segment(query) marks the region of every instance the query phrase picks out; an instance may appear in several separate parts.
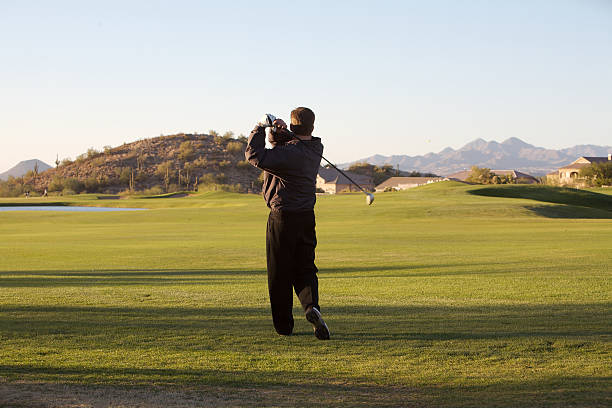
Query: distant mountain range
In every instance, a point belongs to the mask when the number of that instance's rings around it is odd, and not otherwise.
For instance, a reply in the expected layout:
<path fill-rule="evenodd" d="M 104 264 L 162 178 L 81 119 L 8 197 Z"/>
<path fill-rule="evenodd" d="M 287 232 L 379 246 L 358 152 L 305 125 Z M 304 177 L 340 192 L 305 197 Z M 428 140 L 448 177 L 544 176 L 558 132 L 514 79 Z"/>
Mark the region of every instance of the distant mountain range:
<path fill-rule="evenodd" d="M 37 159 L 32 159 L 19 162 L 19 163 L 10 169 L 0 174 L 0 180 L 7 180 L 11 176 L 16 177 L 20 177 L 26 174 L 30 171 L 33 171 L 37 163 L 38 165 L 38 172 L 41 173 L 46 170 L 51 168 L 51 166 Z"/>
<path fill-rule="evenodd" d="M 395 155 L 391 156 L 375 155 L 348 163 L 341 164 L 340 167 L 347 168 L 352 164 L 359 162 L 365 162 L 379 166 L 389 164 L 395 167 L 399 166 L 400 170 L 410 171 L 415 170 L 423 172 L 429 172 L 444 176 L 460 171 L 470 169 L 473 165 L 495 169 L 513 169 L 528 173 L 535 176 L 542 176 L 562 166 L 570 163 L 581 156 L 606 156 L 612 152 L 612 146 L 580 145 L 564 149 L 554 150 L 534 146 L 514 137 L 508 139 L 501 143 L 493 141 L 488 142 L 480 138 L 469 143 L 457 150 L 448 147 L 438 153 L 430 153 L 420 156 Z"/>

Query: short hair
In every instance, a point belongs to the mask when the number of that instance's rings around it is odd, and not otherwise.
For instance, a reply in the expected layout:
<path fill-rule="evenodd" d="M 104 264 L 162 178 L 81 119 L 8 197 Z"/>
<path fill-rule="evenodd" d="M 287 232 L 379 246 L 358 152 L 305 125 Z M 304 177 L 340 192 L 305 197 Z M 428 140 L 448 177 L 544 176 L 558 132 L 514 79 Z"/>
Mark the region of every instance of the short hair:
<path fill-rule="evenodd" d="M 293 132 L 299 135 L 308 136 L 312 135 L 314 128 L 315 114 L 311 109 L 304 107 L 298 107 L 291 112 L 291 120 L 290 127 Z"/>

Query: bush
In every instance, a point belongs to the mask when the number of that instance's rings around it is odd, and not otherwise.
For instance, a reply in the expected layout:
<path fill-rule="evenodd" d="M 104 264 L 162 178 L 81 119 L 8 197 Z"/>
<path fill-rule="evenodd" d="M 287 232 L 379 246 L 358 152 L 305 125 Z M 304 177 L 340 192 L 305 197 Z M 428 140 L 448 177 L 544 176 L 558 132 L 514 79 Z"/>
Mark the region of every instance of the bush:
<path fill-rule="evenodd" d="M 75 178 L 69 178 L 65 180 L 63 184 L 64 188 L 63 192 L 67 190 L 77 194 L 83 191 L 84 191 L 84 184 L 77 179 Z"/>
<path fill-rule="evenodd" d="M 232 141 L 227 144 L 226 149 L 229 153 L 235 154 L 239 153 L 243 153 L 245 149 L 245 146 L 240 142 Z"/>
<path fill-rule="evenodd" d="M 203 169 L 207 167 L 208 166 L 208 162 L 206 158 L 203 156 L 200 157 L 192 162 L 194 168 L 201 168 Z"/>
<path fill-rule="evenodd" d="M 118 177 L 120 185 L 129 185 L 130 183 L 132 172 L 131 168 L 127 167 L 122 167 L 124 168 L 120 168 L 116 169 L 116 173 L 118 173 Z"/>
<path fill-rule="evenodd" d="M 608 161 L 608 162 L 597 163 L 593 163 L 589 165 L 582 168 L 580 172 L 580 176 L 585 178 L 590 185 L 595 186 L 606 186 L 612 185 L 612 162 Z"/>
<path fill-rule="evenodd" d="M 97 150 L 92 147 L 88 149 L 86 155 L 87 155 L 86 157 L 91 159 L 101 154 L 101 152 Z"/>
<path fill-rule="evenodd" d="M 245 160 L 244 160 L 236 163 L 236 167 L 239 169 L 243 169 L 250 168 L 251 166 L 249 162 Z"/>
<path fill-rule="evenodd" d="M 86 192 L 90 193 L 94 193 L 99 191 L 100 186 L 95 176 L 89 176 L 84 182 L 84 188 Z"/>
<path fill-rule="evenodd" d="M 207 173 L 200 178 L 200 186 L 204 186 L 212 184 L 223 184 L 226 180 L 226 176 L 222 173 L 217 174 L 211 173 Z"/>
<path fill-rule="evenodd" d="M 163 193 L 164 192 L 161 186 L 157 186 L 157 185 L 151 188 L 143 190 L 142 193 L 142 194 L 147 195 L 158 195 Z"/>
<path fill-rule="evenodd" d="M 489 168 L 480 168 L 477 166 L 472 166 L 470 175 L 465 180 L 470 183 L 481 184 L 491 184 L 494 175 Z"/>
<path fill-rule="evenodd" d="M 69 158 L 65 158 L 61 160 L 60 165 L 61 166 L 66 166 L 71 164 L 74 162 Z"/>
<path fill-rule="evenodd" d="M 187 141 L 184 142 L 180 144 L 178 156 L 180 160 L 185 161 L 187 161 L 192 160 L 195 154 L 195 150 L 191 142 Z"/>
<path fill-rule="evenodd" d="M 156 171 L 155 173 L 162 178 L 166 176 L 167 173 L 170 178 L 174 177 L 174 172 L 173 168 L 174 166 L 172 161 L 166 161 L 157 165 Z"/>
<path fill-rule="evenodd" d="M 223 160 L 219 162 L 218 165 L 220 168 L 224 168 L 230 166 L 231 164 L 232 163 L 228 160 Z"/>
<path fill-rule="evenodd" d="M 64 188 L 64 181 L 61 177 L 57 176 L 55 176 L 50 183 L 48 187 L 48 191 L 51 192 L 61 192 Z"/>

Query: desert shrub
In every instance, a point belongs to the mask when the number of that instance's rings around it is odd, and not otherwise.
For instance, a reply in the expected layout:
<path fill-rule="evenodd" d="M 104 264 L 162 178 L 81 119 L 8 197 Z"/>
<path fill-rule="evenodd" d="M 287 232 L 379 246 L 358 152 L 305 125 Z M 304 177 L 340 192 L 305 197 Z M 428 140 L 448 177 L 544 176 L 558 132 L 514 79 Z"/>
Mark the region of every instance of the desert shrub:
<path fill-rule="evenodd" d="M 240 183 L 234 184 L 227 184 L 213 183 L 211 184 L 207 184 L 203 186 L 200 190 L 201 191 L 220 191 L 235 192 L 237 193 L 245 191 L 244 190 Z"/>
<path fill-rule="evenodd" d="M 245 147 L 244 146 L 241 142 L 234 141 L 227 143 L 226 150 L 230 153 L 235 154 L 244 152 Z"/>
<path fill-rule="evenodd" d="M 92 160 L 91 161 L 92 165 L 98 167 L 104 164 L 105 164 L 106 160 L 103 156 L 98 156 L 100 157 L 97 157 Z"/>
<path fill-rule="evenodd" d="M 231 162 L 228 160 L 223 160 L 219 162 L 218 163 L 219 168 L 223 168 L 227 167 L 231 165 Z"/>
<path fill-rule="evenodd" d="M 64 188 L 64 180 L 59 176 L 55 176 L 50 183 L 48 187 L 48 191 L 51 192 L 61 192 Z"/>
<path fill-rule="evenodd" d="M 135 180 L 139 182 L 143 182 L 147 180 L 148 178 L 147 174 L 143 172 L 137 172 L 137 173 L 135 176 Z"/>
<path fill-rule="evenodd" d="M 101 186 L 100 185 L 96 177 L 94 176 L 90 176 L 83 182 L 85 191 L 89 193 L 93 193 L 98 192 Z"/>
<path fill-rule="evenodd" d="M 105 145 L 103 148 L 103 150 L 105 154 L 109 154 L 111 152 L 112 148 L 110 145 Z"/>
<path fill-rule="evenodd" d="M 240 142 L 246 144 L 248 142 L 248 138 L 243 134 L 240 134 L 237 139 Z"/>
<path fill-rule="evenodd" d="M 172 161 L 166 161 L 157 165 L 155 173 L 161 177 L 165 177 L 167 173 L 169 177 L 174 177 L 174 165 Z"/>
<path fill-rule="evenodd" d="M 192 162 L 195 168 L 201 168 L 203 169 L 207 167 L 209 163 L 208 162 L 207 160 L 203 155 Z"/>
<path fill-rule="evenodd" d="M 63 193 L 67 190 L 71 191 L 77 194 L 83 191 L 85 187 L 83 183 L 77 179 L 75 178 L 68 178 L 64 180 L 63 185 L 64 186 Z"/>
<path fill-rule="evenodd" d="M 188 141 L 186 141 L 180 144 L 178 156 L 180 160 L 185 161 L 187 161 L 192 160 L 195 154 L 195 150 L 192 143 Z"/>
<path fill-rule="evenodd" d="M 217 131 L 211 129 L 208 133 L 210 136 L 217 137 L 219 136 L 218 132 L 215 132 Z"/>
<path fill-rule="evenodd" d="M 142 194 L 149 195 L 158 195 L 163 193 L 164 192 L 162 187 L 157 185 L 147 189 L 143 190 L 142 193 Z"/>
<path fill-rule="evenodd" d="M 0 196 L 5 197 L 16 197 L 22 195 L 24 191 L 23 185 L 16 179 L 10 176 L 8 181 L 0 181 Z"/>
<path fill-rule="evenodd" d="M 90 159 L 98 156 L 102 153 L 101 152 L 92 147 L 88 149 L 86 153 L 86 157 Z"/>
<path fill-rule="evenodd" d="M 250 163 L 248 161 L 244 160 L 236 163 L 236 167 L 239 169 L 246 169 L 251 167 Z"/>
<path fill-rule="evenodd" d="M 224 184 L 226 180 L 226 176 L 222 173 L 215 174 L 213 173 L 207 173 L 202 176 L 199 181 L 199 185 L 205 186 L 211 184 Z"/>
<path fill-rule="evenodd" d="M 62 159 L 59 165 L 62 166 L 66 166 L 71 164 L 74 162 L 69 158 L 66 158 Z"/>

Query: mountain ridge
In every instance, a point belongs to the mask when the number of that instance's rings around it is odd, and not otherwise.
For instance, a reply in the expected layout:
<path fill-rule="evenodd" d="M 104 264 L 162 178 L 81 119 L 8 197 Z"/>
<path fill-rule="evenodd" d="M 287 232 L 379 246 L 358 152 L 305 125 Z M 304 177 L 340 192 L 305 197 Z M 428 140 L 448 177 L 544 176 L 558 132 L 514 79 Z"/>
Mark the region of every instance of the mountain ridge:
<path fill-rule="evenodd" d="M 338 165 L 344 169 L 355 163 L 365 162 L 379 166 L 388 164 L 405 171 L 413 171 L 428 172 L 446 176 L 456 172 L 466 170 L 475 165 L 495 169 L 516 169 L 537 176 L 542 176 L 562 166 L 572 162 L 581 156 L 606 156 L 612 152 L 612 146 L 601 146 L 589 144 L 577 145 L 562 149 L 548 149 L 530 144 L 516 137 L 510 137 L 502 142 L 490 141 L 478 138 L 468 143 L 456 150 L 448 146 L 437 153 L 431 152 L 420 156 L 398 155 L 385 156 L 377 154 L 358 160 Z"/>
<path fill-rule="evenodd" d="M 10 177 L 21 177 L 25 175 L 30 171 L 34 170 L 36 165 L 38 164 L 38 172 L 40 173 L 53 167 L 44 162 L 38 159 L 29 159 L 21 161 L 13 167 L 2 173 L 0 173 L 0 180 L 6 180 Z"/>

